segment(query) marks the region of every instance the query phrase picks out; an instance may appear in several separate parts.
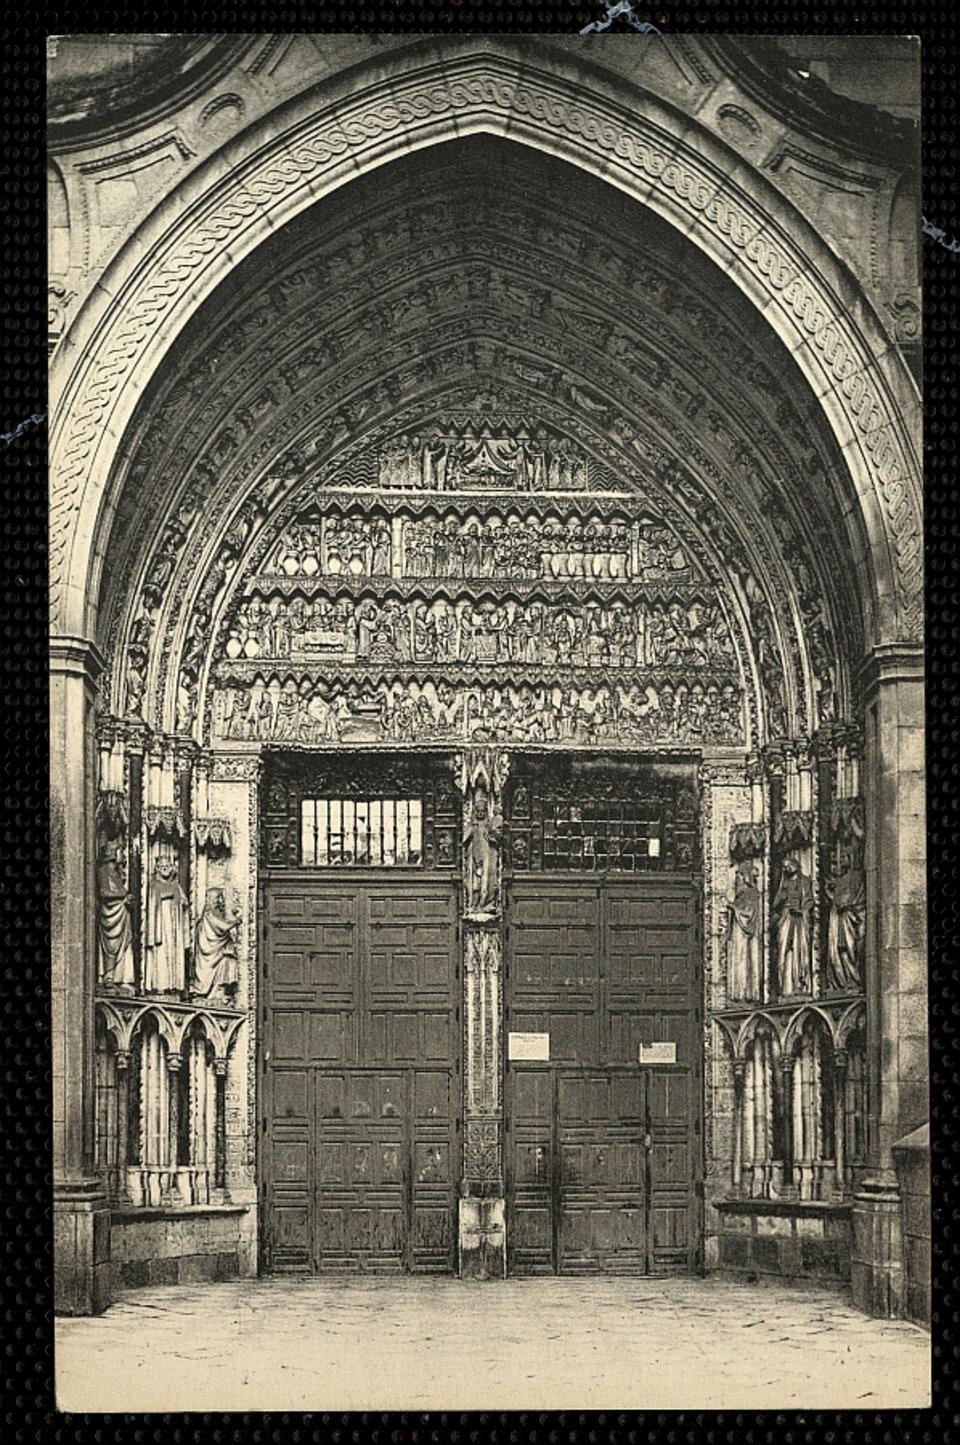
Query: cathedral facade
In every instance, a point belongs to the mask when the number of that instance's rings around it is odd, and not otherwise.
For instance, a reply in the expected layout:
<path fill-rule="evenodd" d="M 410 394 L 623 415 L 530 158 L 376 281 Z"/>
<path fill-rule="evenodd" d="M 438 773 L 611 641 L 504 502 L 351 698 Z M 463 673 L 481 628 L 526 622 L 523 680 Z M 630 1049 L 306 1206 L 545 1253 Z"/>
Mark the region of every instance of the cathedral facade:
<path fill-rule="evenodd" d="M 56 1308 L 95 1313 L 128 1285 L 273 1273 L 630 1274 L 724 1270 L 831 1280 L 869 1313 L 928 1317 L 927 1077 L 916 53 L 907 42 L 816 41 L 815 74 L 798 69 L 798 42 L 641 36 L 433 37 L 83 36 L 54 42 L 50 63 L 51 679 Z"/>

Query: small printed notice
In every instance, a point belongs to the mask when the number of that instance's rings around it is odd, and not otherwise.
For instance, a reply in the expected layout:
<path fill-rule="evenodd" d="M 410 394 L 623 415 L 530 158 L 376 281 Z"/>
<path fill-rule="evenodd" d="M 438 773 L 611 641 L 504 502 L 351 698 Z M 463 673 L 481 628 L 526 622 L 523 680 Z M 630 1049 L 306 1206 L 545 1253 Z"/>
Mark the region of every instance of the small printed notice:
<path fill-rule="evenodd" d="M 639 1052 L 639 1063 L 644 1064 L 675 1064 L 677 1059 L 676 1042 L 656 1042 L 649 1044 L 640 1043 Z"/>
<path fill-rule="evenodd" d="M 508 1037 L 508 1056 L 511 1061 L 549 1060 L 549 1033 L 509 1032 Z"/>

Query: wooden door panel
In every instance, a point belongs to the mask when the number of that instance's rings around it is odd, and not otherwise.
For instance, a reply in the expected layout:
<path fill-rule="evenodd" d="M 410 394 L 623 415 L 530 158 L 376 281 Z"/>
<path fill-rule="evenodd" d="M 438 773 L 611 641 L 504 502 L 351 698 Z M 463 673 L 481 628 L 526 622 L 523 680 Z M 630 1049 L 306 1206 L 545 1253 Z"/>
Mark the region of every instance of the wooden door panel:
<path fill-rule="evenodd" d="M 457 909 L 453 880 L 333 878 L 314 875 L 272 883 L 266 896 L 267 952 L 264 971 L 267 1123 L 264 1151 L 266 1261 L 271 1268 L 341 1272 L 452 1272 L 456 1260 L 455 1215 L 460 1166 L 457 1127 L 459 1069 Z"/>
<path fill-rule="evenodd" d="M 507 1092 L 509 1262 L 512 1273 L 544 1271 L 552 1243 L 551 1266 L 562 1273 L 634 1272 L 691 1266 L 695 1248 L 698 1123 L 696 1050 L 700 1047 L 697 1007 L 699 980 L 696 896 L 691 881 L 634 877 L 628 881 L 552 879 L 512 880 L 508 910 L 508 1030 L 549 1034 L 549 1066 L 541 1070 L 519 1063 L 509 1066 Z M 676 1066 L 640 1067 L 640 1046 L 657 1042 L 676 1044 Z M 542 1094 L 547 1074 L 555 1076 L 555 1117 L 549 1122 Z"/>

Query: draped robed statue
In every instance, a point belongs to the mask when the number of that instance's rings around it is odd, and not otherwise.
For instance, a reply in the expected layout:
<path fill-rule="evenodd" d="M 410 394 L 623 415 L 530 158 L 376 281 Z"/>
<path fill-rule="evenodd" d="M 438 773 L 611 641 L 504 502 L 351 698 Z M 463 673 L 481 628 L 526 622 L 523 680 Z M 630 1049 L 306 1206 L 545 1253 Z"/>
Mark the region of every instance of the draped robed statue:
<path fill-rule="evenodd" d="M 827 945 L 826 980 L 828 988 L 846 992 L 859 992 L 863 986 L 863 951 L 866 916 L 865 876 L 853 853 L 847 850 L 840 855 L 839 870 L 824 888 L 830 904 Z"/>
<path fill-rule="evenodd" d="M 773 905 L 774 916 L 776 920 L 780 995 L 784 997 L 810 992 L 812 979 L 812 955 L 814 899 L 811 879 L 803 873 L 797 860 L 788 856 L 783 864 L 780 884 Z"/>
<path fill-rule="evenodd" d="M 207 888 L 204 906 L 196 928 L 191 984 L 191 992 L 196 996 L 208 997 L 218 986 L 230 995 L 237 989 L 238 980 L 237 934 L 241 921 L 239 909 L 234 909 L 231 918 L 226 915 L 225 890 L 221 887 Z"/>
<path fill-rule="evenodd" d="M 728 994 L 731 999 L 756 1000 L 760 995 L 760 894 L 756 874 L 756 865 L 753 860 L 745 860 L 737 865 L 734 877 L 726 896 L 727 906 L 727 972 Z"/>
<path fill-rule="evenodd" d="M 135 985 L 133 943 L 128 889 L 123 875 L 122 846 L 118 840 L 104 845 L 97 870 L 99 959 L 101 983 L 113 986 L 131 988 Z"/>
<path fill-rule="evenodd" d="M 189 942 L 189 903 L 179 880 L 179 865 L 176 858 L 167 859 L 157 858 L 150 886 L 145 957 L 144 986 L 146 990 L 158 992 L 181 992 L 185 986 L 186 955 Z"/>

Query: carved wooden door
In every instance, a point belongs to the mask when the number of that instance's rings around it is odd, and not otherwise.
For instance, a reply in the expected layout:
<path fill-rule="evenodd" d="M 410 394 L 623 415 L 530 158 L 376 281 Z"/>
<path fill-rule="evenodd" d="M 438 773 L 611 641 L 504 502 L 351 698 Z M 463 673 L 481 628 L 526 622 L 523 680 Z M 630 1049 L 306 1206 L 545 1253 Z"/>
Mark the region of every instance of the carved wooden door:
<path fill-rule="evenodd" d="M 549 1062 L 507 1061 L 508 1262 L 512 1273 L 631 1273 L 695 1267 L 698 1246 L 699 1118 L 699 962 L 694 880 L 660 875 L 619 880 L 543 876 L 511 880 L 508 895 L 507 968 L 507 1029 L 510 1034 L 546 1035 Z M 676 1062 L 640 1065 L 640 1044 L 674 1046 Z"/>
<path fill-rule="evenodd" d="M 289 871 L 272 875 L 266 887 L 263 989 L 263 1264 L 272 1271 L 452 1272 L 455 1261 L 455 1212 L 459 1170 L 459 1049 L 457 897 L 451 876 L 365 874 L 348 878 Z"/>

